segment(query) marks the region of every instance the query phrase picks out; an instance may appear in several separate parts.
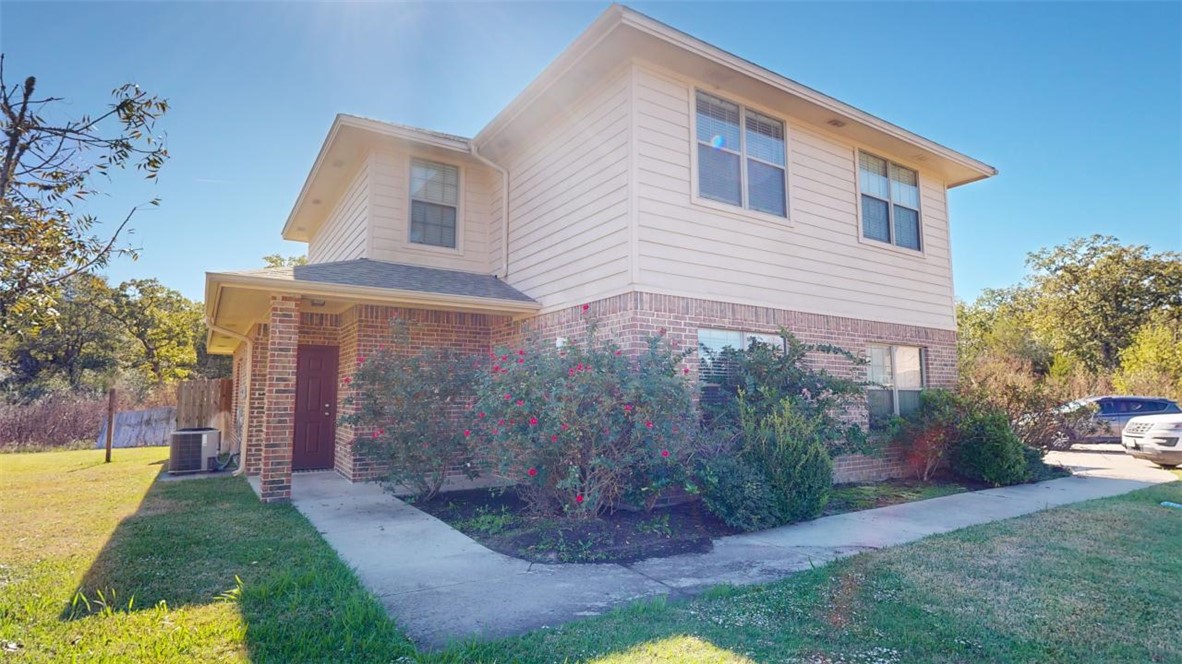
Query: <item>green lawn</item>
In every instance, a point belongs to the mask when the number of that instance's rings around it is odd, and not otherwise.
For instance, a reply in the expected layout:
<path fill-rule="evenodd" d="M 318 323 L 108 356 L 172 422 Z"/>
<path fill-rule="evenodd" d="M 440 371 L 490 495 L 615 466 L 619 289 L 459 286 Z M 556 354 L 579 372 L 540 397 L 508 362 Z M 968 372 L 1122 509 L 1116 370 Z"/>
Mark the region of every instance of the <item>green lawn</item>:
<path fill-rule="evenodd" d="M 114 464 L 102 465 L 100 451 L 0 455 L 0 508 L 6 535 L 0 539 L 0 643 L 4 661 L 251 661 L 642 662 L 1080 662 L 1182 662 L 1182 632 L 1175 608 L 1182 604 L 1182 576 L 1177 567 L 1182 536 L 1182 512 L 1159 507 L 1160 500 L 1182 501 L 1181 483 L 934 537 L 912 545 L 865 554 L 761 587 L 717 590 L 695 600 L 643 603 L 602 617 L 492 643 L 459 645 L 443 653 L 418 655 L 302 517 L 290 507 L 260 505 L 243 481 L 231 479 L 154 483 L 164 450 L 116 450 Z M 70 603 L 80 587 L 91 603 Z M 109 609 L 95 602 L 101 589 Z"/>
<path fill-rule="evenodd" d="M 104 464 L 102 450 L 0 455 L 0 509 L 5 535 L 0 540 L 0 641 L 13 661 L 387 661 L 414 652 L 379 606 L 302 516 L 289 506 L 263 506 L 243 480 L 230 478 L 154 483 L 167 449 L 115 450 L 113 464 Z"/>

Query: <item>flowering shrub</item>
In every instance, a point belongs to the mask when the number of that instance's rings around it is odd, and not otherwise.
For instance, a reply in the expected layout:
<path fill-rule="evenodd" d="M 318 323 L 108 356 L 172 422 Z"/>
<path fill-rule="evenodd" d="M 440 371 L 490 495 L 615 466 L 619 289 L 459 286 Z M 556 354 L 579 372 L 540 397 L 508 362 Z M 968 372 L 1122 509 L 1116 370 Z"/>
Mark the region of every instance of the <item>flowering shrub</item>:
<path fill-rule="evenodd" d="M 958 439 L 957 424 L 965 408 L 956 394 L 945 390 L 932 389 L 920 392 L 920 406 L 914 413 L 893 420 L 889 426 L 891 441 L 903 449 L 907 465 L 919 480 L 927 482 L 945 462 L 952 445 Z"/>
<path fill-rule="evenodd" d="M 369 357 L 360 357 L 354 375 L 342 379 L 354 388 L 356 395 L 346 399 L 345 404 L 355 406 L 355 412 L 341 417 L 341 422 L 358 428 L 356 448 L 361 455 L 389 463 L 389 481 L 409 488 L 418 499 L 431 500 L 439 492 L 450 469 L 462 467 L 473 477 L 475 472 L 469 463 L 472 456 L 471 431 L 465 431 L 462 421 L 466 406 L 472 399 L 472 387 L 479 361 L 471 355 L 447 348 L 430 348 L 411 352 L 400 342 Z"/>
<path fill-rule="evenodd" d="M 472 437 L 481 449 L 490 451 L 499 474 L 519 483 L 519 493 L 536 513 L 564 513 L 579 518 L 593 517 L 628 501 L 651 507 L 664 488 L 684 480 L 690 454 L 688 427 L 696 426 L 690 389 L 680 367 L 683 357 L 661 338 L 650 338 L 639 357 L 626 356 L 617 345 L 597 339 L 594 321 L 590 322 L 585 340 L 558 348 L 537 347 L 506 349 L 490 353 L 478 384 L 478 399 L 472 410 Z"/>

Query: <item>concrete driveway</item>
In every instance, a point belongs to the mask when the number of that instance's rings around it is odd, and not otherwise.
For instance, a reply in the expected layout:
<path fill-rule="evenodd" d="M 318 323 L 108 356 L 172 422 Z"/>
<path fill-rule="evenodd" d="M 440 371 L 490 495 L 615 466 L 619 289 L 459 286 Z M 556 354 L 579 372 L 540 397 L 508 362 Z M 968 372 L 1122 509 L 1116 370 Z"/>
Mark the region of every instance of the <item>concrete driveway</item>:
<path fill-rule="evenodd" d="M 756 533 L 719 538 L 712 552 L 648 560 L 633 564 L 533 564 L 491 551 L 442 522 L 395 498 L 374 484 L 351 484 L 332 472 L 298 474 L 293 477 L 292 501 L 382 603 L 407 635 L 421 647 L 436 648 L 455 640 L 503 637 L 602 613 L 614 607 L 654 596 L 688 596 L 719 584 L 767 583 L 809 567 L 863 551 L 910 542 L 927 536 L 1085 500 L 1115 495 L 1178 478 L 1141 461 L 1103 451 L 1075 451 L 1055 455 L 1052 460 L 1078 469 L 1082 475 L 1030 485 L 1000 488 L 833 516 Z"/>

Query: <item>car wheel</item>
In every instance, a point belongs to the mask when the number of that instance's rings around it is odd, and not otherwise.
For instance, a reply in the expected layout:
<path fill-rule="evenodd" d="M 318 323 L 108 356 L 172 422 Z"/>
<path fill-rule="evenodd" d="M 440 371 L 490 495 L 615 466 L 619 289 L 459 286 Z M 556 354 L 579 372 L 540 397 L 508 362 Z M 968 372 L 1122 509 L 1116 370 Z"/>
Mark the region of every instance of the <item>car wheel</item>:
<path fill-rule="evenodd" d="M 1173 464 L 1157 463 L 1155 464 L 1164 469 L 1171 470 L 1177 468 L 1180 464 Z"/>

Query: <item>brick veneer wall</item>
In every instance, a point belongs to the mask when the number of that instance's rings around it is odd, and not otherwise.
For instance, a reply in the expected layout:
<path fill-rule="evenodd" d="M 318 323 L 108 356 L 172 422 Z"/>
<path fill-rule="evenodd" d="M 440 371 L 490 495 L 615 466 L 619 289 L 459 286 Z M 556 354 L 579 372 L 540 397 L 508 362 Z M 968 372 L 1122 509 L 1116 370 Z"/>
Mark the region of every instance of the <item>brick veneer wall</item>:
<path fill-rule="evenodd" d="M 700 328 L 739 330 L 747 332 L 774 333 L 782 326 L 793 332 L 801 341 L 813 344 L 832 344 L 865 356 L 869 343 L 913 345 L 925 348 L 925 373 L 929 387 L 954 387 L 956 383 L 956 336 L 954 331 L 889 323 L 700 299 L 636 292 L 632 292 L 588 303 L 557 311 L 520 321 L 509 321 L 495 327 L 492 336 L 495 345 L 513 346 L 530 339 L 549 341 L 556 337 L 581 338 L 589 320 L 596 319 L 601 334 L 610 336 L 626 351 L 640 351 L 647 336 L 663 333 L 675 347 L 696 349 L 686 360 L 693 376 L 698 371 L 697 334 Z M 870 481 L 902 476 L 907 473 L 899 450 L 889 449 L 877 456 L 849 455 L 835 458 L 834 475 L 837 482 Z M 836 375 L 861 380 L 866 379 L 866 368 L 837 355 L 814 353 L 809 358 L 811 363 Z M 839 417 L 866 427 L 870 418 L 863 398 Z"/>
<path fill-rule="evenodd" d="M 264 502 L 276 502 L 290 500 L 296 385 L 297 351 L 299 339 L 299 297 L 290 295 L 272 295 L 268 326 L 267 370 L 264 423 L 264 438 L 261 463 L 261 497 Z"/>
<path fill-rule="evenodd" d="M 246 407 L 248 411 L 247 436 L 242 452 L 242 461 L 247 475 L 258 475 L 261 471 L 265 429 L 265 402 L 267 379 L 268 341 L 268 327 L 265 323 L 253 327 L 246 335 L 252 339 L 251 380 Z"/>

